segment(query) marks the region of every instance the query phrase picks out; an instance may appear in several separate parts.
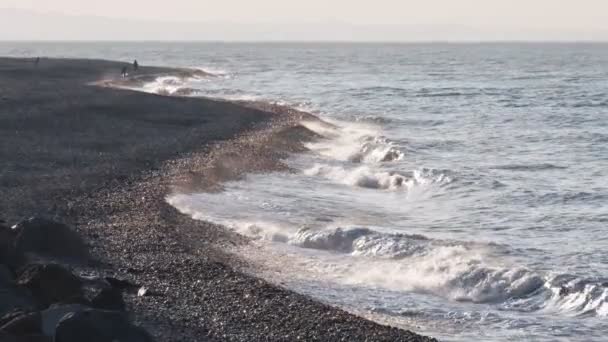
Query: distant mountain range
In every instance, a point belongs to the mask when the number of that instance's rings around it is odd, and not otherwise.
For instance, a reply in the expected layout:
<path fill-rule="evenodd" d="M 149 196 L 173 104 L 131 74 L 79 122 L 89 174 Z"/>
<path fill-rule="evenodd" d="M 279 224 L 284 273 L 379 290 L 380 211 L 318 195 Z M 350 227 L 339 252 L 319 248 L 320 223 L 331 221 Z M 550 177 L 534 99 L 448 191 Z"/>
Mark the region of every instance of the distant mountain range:
<path fill-rule="evenodd" d="M 0 32 L 0 40 L 149 40 L 172 41 L 197 41 L 201 40 L 222 41 L 413 41 L 586 41 L 608 41 L 608 31 L 547 30 L 479 29 L 470 27 L 456 26 L 360 25 L 353 25 L 337 22 L 326 22 L 299 24 L 243 23 L 209 22 L 202 23 L 190 22 L 182 23 L 157 21 L 122 19 L 88 16 L 72 16 L 60 14 L 11 9 L 0 9 L 0 21 L 2 28 Z"/>

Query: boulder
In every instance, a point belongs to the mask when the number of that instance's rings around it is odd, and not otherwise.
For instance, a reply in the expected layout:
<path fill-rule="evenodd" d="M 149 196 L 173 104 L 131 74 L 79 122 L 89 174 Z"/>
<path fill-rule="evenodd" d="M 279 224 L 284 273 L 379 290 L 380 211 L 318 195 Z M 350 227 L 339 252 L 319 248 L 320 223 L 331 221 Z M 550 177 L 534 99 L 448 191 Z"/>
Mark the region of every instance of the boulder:
<path fill-rule="evenodd" d="M 14 319 L 18 317 L 26 314 L 30 312 L 29 311 L 25 311 L 16 309 L 18 310 L 11 311 L 3 315 L 0 319 L 0 326 L 2 326 L 8 323 Z"/>
<path fill-rule="evenodd" d="M 17 340 L 15 336 L 4 332 L 0 331 L 0 341 L 5 342 L 17 342 Z"/>
<path fill-rule="evenodd" d="M 10 286 L 14 286 L 15 282 L 14 274 L 13 273 L 7 266 L 0 264 L 0 288 L 4 288 Z"/>
<path fill-rule="evenodd" d="M 119 289 L 115 288 L 104 288 L 95 293 L 95 294 L 90 300 L 91 306 L 98 309 L 106 310 L 125 311 L 125 303 L 123 299 L 122 293 Z"/>
<path fill-rule="evenodd" d="M 0 223 L 0 264 L 7 265 L 11 267 L 16 267 L 19 261 L 17 257 L 14 245 L 15 237 L 14 231 Z"/>
<path fill-rule="evenodd" d="M 138 290 L 139 286 L 128 281 L 115 278 L 111 277 L 106 277 L 105 280 L 108 284 L 114 288 L 121 290 L 132 291 Z"/>
<path fill-rule="evenodd" d="M 42 332 L 42 316 L 38 311 L 33 313 L 23 314 L 14 318 L 9 322 L 0 327 L 0 331 L 1 331 L 18 336 L 25 335 L 33 335 L 35 334 L 40 335 Z"/>
<path fill-rule="evenodd" d="M 30 290 L 33 296 L 41 306 L 47 307 L 51 304 L 69 300 L 73 298 L 82 296 L 81 285 L 81 280 L 61 265 L 55 264 L 35 264 L 27 266 L 20 274 L 17 284 Z"/>
<path fill-rule="evenodd" d="M 12 313 L 16 311 L 34 311 L 37 307 L 36 303 L 28 291 L 17 287 L 8 287 L 6 288 L 0 288 L 0 316 L 4 316 Z"/>
<path fill-rule="evenodd" d="M 83 299 L 85 300 L 87 305 L 97 309 L 123 311 L 125 310 L 125 304 L 122 293 L 124 288 L 124 285 L 129 283 L 119 281 L 113 278 L 103 278 L 92 276 L 82 276 L 80 277 L 83 282 L 83 287 L 82 287 L 84 295 Z M 112 279 L 112 281 L 108 281 L 107 279 Z"/>
<path fill-rule="evenodd" d="M 70 305 L 54 305 L 47 309 L 41 312 L 42 324 L 42 331 L 44 335 L 51 337 L 55 336 L 56 329 L 59 323 L 66 315 L 80 312 L 91 309 L 86 306 L 81 305 L 77 304 L 72 304 Z"/>
<path fill-rule="evenodd" d="M 43 335 L 35 334 L 31 334 L 29 335 L 17 336 L 16 342 L 53 342 L 53 338 Z"/>
<path fill-rule="evenodd" d="M 36 334 L 20 335 L 16 336 L 11 334 L 0 332 L 0 341 L 3 342 L 53 342 L 52 338 L 42 335 Z"/>
<path fill-rule="evenodd" d="M 55 334 L 54 342 L 112 342 L 117 341 L 144 342 L 153 341 L 149 334 L 140 328 L 135 326 L 130 323 L 125 315 L 118 312 L 91 309 L 79 312 L 67 314 L 58 324 Z"/>
<path fill-rule="evenodd" d="M 67 259 L 76 259 L 80 261 L 85 261 L 88 257 L 86 246 L 80 236 L 66 225 L 39 217 L 34 217 L 16 224 L 12 229 L 15 236 L 14 242 L 15 252 L 20 256 L 26 256 L 32 254 L 39 256 L 45 257 Z"/>

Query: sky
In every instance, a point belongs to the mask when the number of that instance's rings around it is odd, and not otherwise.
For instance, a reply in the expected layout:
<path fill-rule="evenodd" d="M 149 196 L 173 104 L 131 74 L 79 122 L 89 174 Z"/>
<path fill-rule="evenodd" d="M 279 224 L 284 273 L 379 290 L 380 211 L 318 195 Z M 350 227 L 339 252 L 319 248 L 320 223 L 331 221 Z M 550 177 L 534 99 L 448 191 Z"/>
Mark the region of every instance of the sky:
<path fill-rule="evenodd" d="M 161 1 L 141 0 L 0 0 L 0 8 L 29 10 L 56 15 L 61 14 L 84 17 L 91 16 L 128 19 L 132 22 L 141 20 L 171 22 L 189 25 L 193 23 L 210 24 L 232 24 L 244 26 L 255 24 L 274 25 L 275 29 L 297 26 L 299 37 L 306 37 L 307 32 L 312 39 L 325 35 L 338 37 L 343 34 L 331 30 L 345 30 L 350 26 L 366 27 L 372 30 L 376 27 L 385 27 L 376 34 L 379 40 L 386 31 L 387 26 L 397 26 L 412 30 L 425 31 L 430 28 L 445 28 L 435 30 L 436 39 L 462 36 L 475 40 L 476 31 L 481 40 L 490 37 L 522 39 L 527 33 L 542 40 L 542 32 L 546 32 L 549 40 L 564 34 L 564 39 L 580 37 L 584 39 L 606 39 L 608 35 L 608 0 L 165 0 Z M 44 20 L 38 23 L 34 22 L 29 24 L 41 26 L 45 24 Z M 50 27 L 48 33 L 52 34 L 54 28 Z M 463 32 L 448 32 L 459 29 Z M 176 32 L 184 28 L 175 27 Z"/>

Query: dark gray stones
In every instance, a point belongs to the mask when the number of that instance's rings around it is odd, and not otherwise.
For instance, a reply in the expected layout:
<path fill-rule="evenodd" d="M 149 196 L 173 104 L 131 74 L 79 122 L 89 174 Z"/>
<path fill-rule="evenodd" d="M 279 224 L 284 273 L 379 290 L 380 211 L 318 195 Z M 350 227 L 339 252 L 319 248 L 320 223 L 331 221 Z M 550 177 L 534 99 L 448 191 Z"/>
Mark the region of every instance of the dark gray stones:
<path fill-rule="evenodd" d="M 15 235 L 14 244 L 15 251 L 19 255 L 25 256 L 31 254 L 44 257 L 55 258 L 65 258 L 82 260 L 89 258 L 86 247 L 80 236 L 66 225 L 39 217 L 34 217 L 17 223 L 12 229 Z"/>
<path fill-rule="evenodd" d="M 11 271 L 5 265 L 0 265 L 0 317 L 8 314 L 14 311 L 23 310 L 27 311 L 33 309 L 37 306 L 28 290 L 18 287 Z"/>
<path fill-rule="evenodd" d="M 132 283 L 121 279 L 119 279 L 112 277 L 106 277 L 105 280 L 108 284 L 114 288 L 121 290 L 131 290 L 138 289 L 138 285 Z"/>
<path fill-rule="evenodd" d="M 69 305 L 54 305 L 47 309 L 41 312 L 42 318 L 42 324 L 41 328 L 44 335 L 52 337 L 55 335 L 56 330 L 59 323 L 66 315 L 83 311 L 90 309 L 84 305 L 76 304 L 71 304 Z"/>
<path fill-rule="evenodd" d="M 80 279 L 74 275 L 68 270 L 62 266 L 57 264 L 34 264 L 26 267 L 20 274 L 18 280 L 18 284 L 30 290 L 35 299 L 45 308 L 52 304 L 72 299 L 81 295 L 81 287 L 82 283 Z"/>
<path fill-rule="evenodd" d="M 0 331 L 15 335 L 21 335 L 38 334 L 38 335 L 42 333 L 42 315 L 38 312 L 32 312 L 34 313 L 21 314 L 11 320 L 7 323 L 0 327 Z"/>
<path fill-rule="evenodd" d="M 143 330 L 131 324 L 124 314 L 114 311 L 96 310 L 92 309 L 68 314 L 58 323 L 55 335 L 55 342 L 111 342 L 118 341 L 141 342 L 149 342 L 153 339 Z"/>
<path fill-rule="evenodd" d="M 13 267 L 18 264 L 19 260 L 18 260 L 14 246 L 15 235 L 13 231 L 9 228 L 0 223 L 0 264 L 8 265 Z"/>
<path fill-rule="evenodd" d="M 111 287 L 113 288 L 105 288 L 98 291 L 93 297 L 90 301 L 91 306 L 98 309 L 108 310 L 123 311 L 125 310 L 125 303 L 123 299 L 122 293 L 119 289 Z"/>

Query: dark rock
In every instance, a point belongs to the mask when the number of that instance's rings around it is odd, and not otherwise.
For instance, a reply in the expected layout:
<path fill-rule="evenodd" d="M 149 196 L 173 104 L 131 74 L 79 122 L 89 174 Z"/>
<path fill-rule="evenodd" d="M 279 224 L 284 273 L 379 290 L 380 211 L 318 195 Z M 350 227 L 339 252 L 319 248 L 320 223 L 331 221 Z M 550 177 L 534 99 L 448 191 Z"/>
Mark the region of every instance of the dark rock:
<path fill-rule="evenodd" d="M 9 322 L 0 327 L 0 331 L 6 332 L 15 335 L 40 334 L 42 333 L 42 315 L 38 312 L 24 314 L 13 319 Z"/>
<path fill-rule="evenodd" d="M 46 336 L 37 334 L 20 335 L 16 336 L 11 334 L 2 332 L 0 330 L 0 342 L 53 342 L 52 339 Z"/>
<path fill-rule="evenodd" d="M 9 286 L 13 286 L 15 283 L 15 279 L 14 275 L 10 269 L 6 266 L 0 264 L 0 288 L 4 288 Z"/>
<path fill-rule="evenodd" d="M 27 311 L 19 310 L 18 309 L 7 313 L 3 316 L 0 319 L 0 326 L 2 326 L 8 323 L 14 319 L 18 317 L 26 314 L 30 312 Z"/>
<path fill-rule="evenodd" d="M 47 307 L 54 303 L 68 300 L 75 297 L 81 296 L 81 280 L 61 265 L 53 264 L 34 264 L 26 267 L 20 274 L 18 280 L 18 284 L 25 287 L 31 291 L 34 297 L 42 306 Z"/>
<path fill-rule="evenodd" d="M 52 338 L 44 335 L 36 334 L 32 334 L 28 335 L 16 336 L 16 342 L 53 342 Z"/>
<path fill-rule="evenodd" d="M 122 294 L 120 290 L 116 288 L 109 288 L 105 289 L 101 289 L 90 301 L 91 306 L 98 309 L 106 310 L 125 311 L 125 303 Z"/>
<path fill-rule="evenodd" d="M 11 267 L 15 267 L 19 262 L 16 253 L 14 245 L 15 235 L 13 231 L 9 228 L 1 224 L 0 225 L 0 264 L 8 265 Z"/>
<path fill-rule="evenodd" d="M 20 256 L 31 254 L 47 257 L 56 258 L 65 258 L 82 260 L 88 258 L 87 250 L 84 243 L 78 234 L 65 225 L 57 222 L 38 217 L 34 217 L 21 222 L 14 226 L 13 230 L 16 235 L 14 243 L 16 253 Z"/>
<path fill-rule="evenodd" d="M 142 329 L 133 325 L 129 322 L 124 314 L 112 311 L 95 310 L 91 309 L 76 313 L 69 313 L 58 323 L 54 342 L 110 342 L 117 341 L 144 342 L 153 341 L 151 337 Z"/>
<path fill-rule="evenodd" d="M 25 289 L 17 287 L 11 275 L 7 275 L 6 270 L 0 273 L 0 316 L 10 315 L 15 313 L 15 311 L 31 311 L 36 308 L 36 304 L 29 291 Z M 6 322 L 3 316 L 2 322 Z"/>
<path fill-rule="evenodd" d="M 42 335 L 38 334 L 18 335 L 16 336 L 11 334 L 0 332 L 0 341 L 3 342 L 53 342 L 52 338 Z"/>
<path fill-rule="evenodd" d="M 0 331 L 0 341 L 5 342 L 17 342 L 17 341 L 16 337 L 10 334 Z"/>
<path fill-rule="evenodd" d="M 139 288 L 139 286 L 130 282 L 123 280 L 118 279 L 111 277 L 106 277 L 105 280 L 114 288 L 121 290 L 133 290 L 137 288 Z"/>
<path fill-rule="evenodd" d="M 72 304 L 70 305 L 54 305 L 47 309 L 41 312 L 42 316 L 42 330 L 44 335 L 51 337 L 55 335 L 56 330 L 59 323 L 66 315 L 80 312 L 91 309 L 89 307 L 77 304 Z"/>

